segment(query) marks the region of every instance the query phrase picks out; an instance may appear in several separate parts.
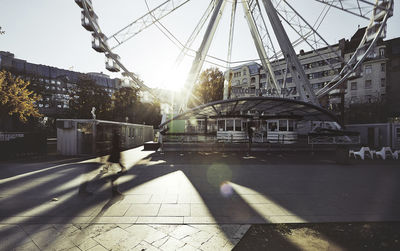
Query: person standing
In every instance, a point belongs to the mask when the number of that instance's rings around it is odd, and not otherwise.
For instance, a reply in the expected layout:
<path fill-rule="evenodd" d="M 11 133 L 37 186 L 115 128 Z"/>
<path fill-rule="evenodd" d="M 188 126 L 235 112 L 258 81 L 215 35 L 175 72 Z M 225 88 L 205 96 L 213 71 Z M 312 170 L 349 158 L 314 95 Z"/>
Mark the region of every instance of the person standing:
<path fill-rule="evenodd" d="M 250 125 L 251 124 L 248 124 L 247 129 L 248 137 L 249 141 L 248 150 L 250 153 L 251 147 L 253 134 L 253 130 Z"/>

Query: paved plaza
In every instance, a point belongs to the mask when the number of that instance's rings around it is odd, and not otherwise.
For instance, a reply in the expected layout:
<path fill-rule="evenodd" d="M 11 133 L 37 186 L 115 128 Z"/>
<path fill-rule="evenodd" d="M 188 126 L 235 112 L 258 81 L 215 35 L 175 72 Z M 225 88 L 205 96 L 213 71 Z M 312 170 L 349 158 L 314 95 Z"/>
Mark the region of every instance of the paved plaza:
<path fill-rule="evenodd" d="M 116 166 L 106 174 L 100 172 L 106 157 L 88 159 L 76 158 L 47 161 L 0 162 L 0 250 L 177 250 L 231 250 L 240 240 L 252 224 L 277 223 L 384 221 L 400 221 L 400 166 L 398 160 L 353 161 L 346 165 L 336 164 L 333 154 L 287 153 L 270 153 L 258 152 L 250 154 L 235 152 L 218 153 L 208 152 L 161 152 L 145 151 L 140 147 L 123 152 L 124 162 L 128 168 L 127 174 L 119 175 Z M 112 194 L 111 180 L 115 180 L 114 184 L 122 195 Z"/>

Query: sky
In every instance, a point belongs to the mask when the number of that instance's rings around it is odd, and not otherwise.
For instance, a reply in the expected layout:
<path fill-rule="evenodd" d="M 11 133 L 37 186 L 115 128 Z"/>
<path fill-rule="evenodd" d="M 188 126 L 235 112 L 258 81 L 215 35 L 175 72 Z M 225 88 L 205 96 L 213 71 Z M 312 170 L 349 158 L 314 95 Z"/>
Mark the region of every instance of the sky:
<path fill-rule="evenodd" d="M 6 33 L 0 36 L 0 50 L 14 53 L 16 57 L 34 63 L 47 65 L 82 72 L 103 72 L 115 78 L 121 75 L 106 71 L 104 64 L 104 55 L 95 51 L 91 48 L 91 34 L 80 25 L 80 9 L 73 0 L 0 0 L 0 5 L 2 12 L 0 16 L 0 25 Z M 185 57 L 179 67 L 175 67 L 174 63 L 180 51 L 156 26 L 152 26 L 117 48 L 115 52 L 120 55 L 123 63 L 129 70 L 138 74 L 148 86 L 169 89 L 176 89 L 183 85 L 194 57 Z M 145 0 L 93 0 L 94 9 L 99 17 L 99 24 L 103 32 L 109 36 L 147 12 Z M 197 24 L 208 5 L 209 0 L 192 0 L 160 21 L 180 42 L 185 43 Z M 339 39 L 344 38 L 349 39 L 359 26 L 366 26 L 369 22 L 341 11 L 331 10 L 317 31 L 331 44 L 337 43 Z M 235 32 L 232 55 L 232 61 L 252 60 L 258 57 L 240 4 L 238 4 L 235 26 Z M 227 4 L 209 51 L 209 55 L 225 60 L 227 59 L 231 0 Z M 300 14 L 309 22 L 313 23 L 324 6 L 312 0 L 290 0 Z M 400 36 L 400 2 L 395 0 L 394 15 L 388 22 L 387 40 Z M 164 0 L 147 0 L 150 8 L 158 5 Z M 201 34 L 192 47 L 195 51 L 200 46 Z M 293 31 L 287 29 L 290 38 L 294 40 Z M 294 50 L 306 49 L 305 45 L 301 45 Z M 227 66 L 221 60 L 220 66 Z M 214 65 L 205 64 L 204 68 Z"/>

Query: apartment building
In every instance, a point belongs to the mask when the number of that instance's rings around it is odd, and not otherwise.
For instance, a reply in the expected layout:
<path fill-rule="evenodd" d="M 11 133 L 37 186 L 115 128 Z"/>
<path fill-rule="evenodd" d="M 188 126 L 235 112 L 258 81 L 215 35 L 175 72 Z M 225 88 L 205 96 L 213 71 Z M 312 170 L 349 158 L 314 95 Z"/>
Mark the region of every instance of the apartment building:
<path fill-rule="evenodd" d="M 42 98 L 38 103 L 39 112 L 48 117 L 52 117 L 55 115 L 66 114 L 69 108 L 70 90 L 75 87 L 76 84 L 80 77 L 86 76 L 95 81 L 96 84 L 103 88 L 110 96 L 121 87 L 121 80 L 116 78 L 112 79 L 108 75 L 101 73 L 82 73 L 39 64 L 30 63 L 25 60 L 15 58 L 14 54 L 8 52 L 0 51 L 0 70 L 6 70 L 31 82 L 32 88 L 39 91 Z"/>

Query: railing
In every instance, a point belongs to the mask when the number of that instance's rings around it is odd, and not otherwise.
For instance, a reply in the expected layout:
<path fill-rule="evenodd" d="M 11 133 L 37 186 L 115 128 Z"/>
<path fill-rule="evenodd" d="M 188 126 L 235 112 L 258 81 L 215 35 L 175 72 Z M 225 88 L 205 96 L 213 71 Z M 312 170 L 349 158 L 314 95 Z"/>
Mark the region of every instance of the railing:
<path fill-rule="evenodd" d="M 162 141 L 165 142 L 185 143 L 186 142 L 199 142 L 206 143 L 213 142 L 217 142 L 217 137 L 215 133 L 213 134 L 207 134 L 201 133 L 203 134 L 193 133 L 169 133 L 162 136 Z"/>
<path fill-rule="evenodd" d="M 308 138 L 308 144 L 336 144 L 341 145 L 345 144 L 352 145 L 360 144 L 360 135 L 356 136 L 332 135 L 309 135 Z"/>

